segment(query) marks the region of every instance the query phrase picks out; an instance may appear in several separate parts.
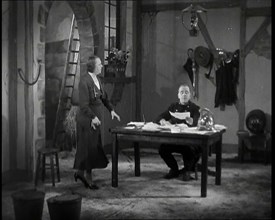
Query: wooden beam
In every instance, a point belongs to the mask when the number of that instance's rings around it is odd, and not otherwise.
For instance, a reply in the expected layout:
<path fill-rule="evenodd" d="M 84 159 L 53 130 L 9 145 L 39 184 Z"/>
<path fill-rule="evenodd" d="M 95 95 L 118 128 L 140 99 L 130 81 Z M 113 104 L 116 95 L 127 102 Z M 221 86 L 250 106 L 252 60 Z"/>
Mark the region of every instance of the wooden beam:
<path fill-rule="evenodd" d="M 190 0 L 188 1 L 171 3 L 170 1 L 168 2 L 160 1 L 156 3 L 152 2 L 153 1 L 148 1 L 150 3 L 145 3 L 146 1 L 142 1 L 141 10 L 142 13 L 151 12 L 173 10 L 181 10 L 191 5 L 191 4 L 196 5 L 196 4 L 201 6 L 206 9 L 215 9 L 226 8 L 239 7 L 240 5 L 240 1 L 238 0 L 221 0 L 197 1 L 195 2 Z"/>
<path fill-rule="evenodd" d="M 259 28 L 254 34 L 246 45 L 245 44 L 244 51 L 244 55 L 247 56 L 248 54 L 254 46 L 258 39 L 260 39 L 260 38 L 268 26 L 271 22 L 271 17 L 266 17 L 266 18 L 263 22 L 261 26 Z"/>
<path fill-rule="evenodd" d="M 245 56 L 244 50 L 246 38 L 246 0 L 242 0 L 241 3 L 241 8 L 240 29 L 240 45 L 239 66 L 239 78 L 238 95 L 238 99 L 236 104 L 237 112 L 238 110 L 239 121 L 238 130 L 244 130 L 245 114 Z M 242 159 L 242 141 L 239 135 L 238 138 L 238 155 L 240 162 Z"/>
<path fill-rule="evenodd" d="M 244 130 L 245 114 L 245 56 L 246 58 L 245 51 L 246 31 L 246 0 L 242 0 L 241 12 L 240 31 L 240 48 L 239 67 L 239 87 L 238 85 L 239 91 L 237 104 L 237 108 L 239 116 L 239 124 L 238 129 L 240 130 Z"/>
<path fill-rule="evenodd" d="M 141 100 L 142 94 L 142 73 L 141 69 L 142 57 L 142 37 L 140 33 L 142 33 L 142 31 L 141 2 L 139 1 L 134 1 L 133 4 L 133 9 L 134 7 L 133 14 L 134 22 L 133 29 L 133 45 L 136 45 L 134 49 L 134 51 L 136 58 L 134 63 L 136 75 L 136 110 L 135 119 L 138 121 L 142 120 L 141 119 L 141 112 L 142 104 Z"/>
<path fill-rule="evenodd" d="M 215 62 L 217 66 L 218 64 L 217 53 L 216 48 L 214 44 L 206 27 L 200 15 L 198 13 L 198 25 L 200 29 L 200 31 L 204 38 L 207 44 L 209 49 L 210 49 L 214 57 L 214 62 Z M 215 86 L 216 86 L 216 84 L 214 80 L 214 78 L 209 77 L 210 82 Z"/>
<path fill-rule="evenodd" d="M 205 25 L 200 15 L 201 14 L 197 14 L 198 18 L 198 25 L 200 29 L 200 31 L 204 38 L 209 48 L 212 52 L 215 52 L 216 50 L 216 48 L 213 42 Z"/>
<path fill-rule="evenodd" d="M 25 94 L 25 115 L 26 119 L 25 128 L 25 154 L 26 162 L 27 176 L 28 180 L 32 179 L 34 171 L 33 162 L 34 158 L 33 151 L 33 133 L 34 127 L 33 129 L 34 120 L 33 116 L 34 112 L 33 87 L 25 84 L 24 90 Z M 34 57 L 33 50 L 33 1 L 25 1 L 25 11 L 26 15 L 25 28 L 25 70 L 27 79 L 30 83 L 33 79 L 33 55 Z"/>
<path fill-rule="evenodd" d="M 99 78 L 100 78 L 102 82 L 107 84 L 108 83 L 134 83 L 136 81 L 136 77 L 135 76 L 122 78 L 112 77 L 104 77 L 100 76 Z"/>
<path fill-rule="evenodd" d="M 271 7 L 263 7 L 259 8 L 247 8 L 246 11 L 246 15 L 247 17 L 262 16 L 271 16 Z"/>
<path fill-rule="evenodd" d="M 9 39 L 9 49 L 7 58 L 9 63 L 9 70 L 8 68 L 9 74 L 8 101 L 9 116 L 8 120 L 9 124 L 9 162 L 10 170 L 16 170 L 17 166 L 17 139 L 18 135 L 17 107 L 17 64 L 17 1 L 9 1 L 9 27 L 8 31 Z"/>

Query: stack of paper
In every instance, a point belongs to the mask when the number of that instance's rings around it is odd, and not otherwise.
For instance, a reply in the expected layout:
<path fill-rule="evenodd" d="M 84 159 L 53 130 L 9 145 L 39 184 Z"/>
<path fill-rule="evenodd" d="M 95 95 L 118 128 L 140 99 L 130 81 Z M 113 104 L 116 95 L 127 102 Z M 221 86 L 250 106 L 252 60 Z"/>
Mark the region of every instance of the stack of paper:
<path fill-rule="evenodd" d="M 142 127 L 145 123 L 146 122 L 130 122 L 126 124 L 128 125 L 126 126 L 133 126 L 138 128 Z"/>
<path fill-rule="evenodd" d="M 161 130 L 159 125 L 155 123 L 151 122 L 147 123 L 141 128 L 142 130 L 151 131 L 160 131 Z"/>

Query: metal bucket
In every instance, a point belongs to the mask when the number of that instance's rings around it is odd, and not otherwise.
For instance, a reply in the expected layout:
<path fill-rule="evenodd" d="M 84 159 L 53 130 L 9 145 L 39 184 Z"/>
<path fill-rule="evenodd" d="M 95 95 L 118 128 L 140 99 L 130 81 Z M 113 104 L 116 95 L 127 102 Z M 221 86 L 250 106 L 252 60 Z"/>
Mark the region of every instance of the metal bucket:
<path fill-rule="evenodd" d="M 16 220 L 24 220 L 28 219 L 37 220 L 41 220 L 42 218 L 44 202 L 45 193 L 41 191 L 37 191 L 36 189 L 30 189 L 28 190 L 24 190 L 13 193 L 12 196 L 14 209 L 15 217 Z"/>

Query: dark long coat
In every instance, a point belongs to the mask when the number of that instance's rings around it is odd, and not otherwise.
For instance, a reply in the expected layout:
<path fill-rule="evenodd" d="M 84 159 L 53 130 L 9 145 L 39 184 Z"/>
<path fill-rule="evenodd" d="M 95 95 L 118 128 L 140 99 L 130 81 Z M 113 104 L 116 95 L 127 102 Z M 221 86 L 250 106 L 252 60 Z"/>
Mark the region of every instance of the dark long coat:
<path fill-rule="evenodd" d="M 107 167 L 108 160 L 103 149 L 101 137 L 101 131 L 100 126 L 96 126 L 95 130 L 91 127 L 91 123 L 92 119 L 97 116 L 101 122 L 102 104 L 111 112 L 113 109 L 113 107 L 108 99 L 107 94 L 104 90 L 99 78 L 100 89 L 96 86 L 91 76 L 87 73 L 84 77 L 82 77 L 79 83 L 79 104 L 80 110 L 77 116 L 77 148 L 74 165 L 74 169 L 84 170 L 88 170 L 96 168 L 103 168 Z"/>

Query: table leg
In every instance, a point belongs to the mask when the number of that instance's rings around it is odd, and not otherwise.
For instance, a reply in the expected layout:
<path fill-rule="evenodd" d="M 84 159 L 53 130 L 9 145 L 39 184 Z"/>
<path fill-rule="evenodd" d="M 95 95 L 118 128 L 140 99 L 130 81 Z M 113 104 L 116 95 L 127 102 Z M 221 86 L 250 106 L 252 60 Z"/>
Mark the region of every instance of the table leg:
<path fill-rule="evenodd" d="M 36 164 L 35 179 L 35 186 L 37 186 L 39 176 L 40 170 L 41 156 L 41 155 L 38 151 L 38 155 Z"/>
<path fill-rule="evenodd" d="M 239 138 L 238 141 L 238 158 L 240 163 L 243 163 L 244 161 L 244 139 L 241 137 L 237 137 Z"/>
<path fill-rule="evenodd" d="M 201 197 L 206 197 L 207 195 L 207 186 L 208 170 L 208 151 L 209 146 L 206 144 L 202 146 L 202 172 L 201 176 L 202 174 L 201 181 Z"/>
<path fill-rule="evenodd" d="M 43 153 L 42 158 L 42 180 L 44 183 L 45 179 L 45 173 L 46 167 L 45 169 L 46 163 L 46 157 Z"/>
<path fill-rule="evenodd" d="M 112 155 L 112 187 L 117 187 L 118 185 L 118 144 L 117 135 L 115 134 L 113 134 L 113 138 Z"/>
<path fill-rule="evenodd" d="M 140 149 L 139 144 L 138 142 L 134 142 L 134 146 L 135 162 L 135 176 L 140 176 Z"/>
<path fill-rule="evenodd" d="M 54 160 L 53 155 L 50 155 L 50 161 L 51 173 L 52 181 L 52 185 L 55 186 L 55 176 L 54 171 L 55 173 L 54 168 Z"/>
<path fill-rule="evenodd" d="M 222 150 L 222 136 L 221 138 L 216 144 L 216 169 L 215 184 L 217 185 L 221 185 L 221 166 Z"/>

